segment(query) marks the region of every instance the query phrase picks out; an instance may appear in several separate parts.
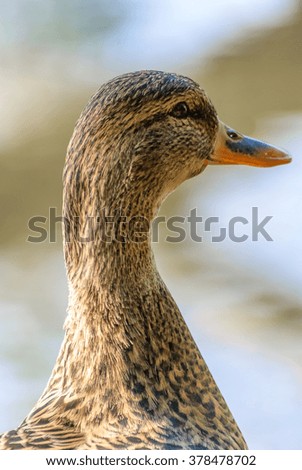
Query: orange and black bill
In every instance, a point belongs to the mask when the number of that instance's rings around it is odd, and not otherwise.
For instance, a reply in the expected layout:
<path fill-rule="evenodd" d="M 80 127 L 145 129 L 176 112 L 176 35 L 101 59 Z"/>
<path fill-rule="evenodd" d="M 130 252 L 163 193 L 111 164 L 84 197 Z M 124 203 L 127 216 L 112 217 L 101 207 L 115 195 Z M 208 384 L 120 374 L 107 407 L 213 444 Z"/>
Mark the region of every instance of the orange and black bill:
<path fill-rule="evenodd" d="M 271 167 L 291 162 L 291 158 L 287 153 L 280 149 L 263 142 L 244 136 L 229 128 L 223 123 L 220 120 L 219 128 L 213 153 L 208 159 L 208 164 L 241 164 L 262 167 Z"/>

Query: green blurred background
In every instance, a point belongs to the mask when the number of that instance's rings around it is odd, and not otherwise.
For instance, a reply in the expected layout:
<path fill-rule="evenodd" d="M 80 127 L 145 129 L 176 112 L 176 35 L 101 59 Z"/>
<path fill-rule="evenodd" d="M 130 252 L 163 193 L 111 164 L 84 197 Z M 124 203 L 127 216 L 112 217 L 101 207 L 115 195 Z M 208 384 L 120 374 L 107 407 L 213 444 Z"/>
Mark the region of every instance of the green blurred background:
<path fill-rule="evenodd" d="M 0 432 L 18 425 L 38 398 L 49 376 L 63 336 L 62 326 L 68 301 L 59 223 L 56 242 L 28 243 L 28 220 L 35 215 L 48 217 L 49 207 L 55 207 L 60 215 L 62 195 L 61 177 L 66 148 L 78 115 L 90 96 L 101 83 L 118 74 L 138 69 L 160 69 L 189 75 L 204 87 L 214 103 L 222 120 L 242 132 L 261 138 L 288 149 L 295 159 L 291 165 L 269 169 L 226 167 L 210 168 L 199 177 L 187 182 L 166 201 L 162 209 L 162 214 L 187 216 L 191 208 L 197 208 L 198 215 L 219 217 L 221 226 L 226 226 L 230 217 L 243 216 L 250 221 L 252 207 L 258 207 L 260 217 L 273 216 L 267 228 L 274 242 L 261 239 L 257 242 L 235 243 L 228 239 L 221 243 L 212 243 L 209 234 L 202 233 L 205 242 L 197 243 L 188 238 L 180 244 L 164 242 L 168 231 L 161 230 L 160 243 L 154 245 L 158 267 L 178 303 L 204 356 L 252 449 L 302 449 L 302 345 L 302 296 L 301 210 L 302 140 L 302 3 L 294 0 L 211 0 L 152 0 L 84 0 L 10 0 L 1 5 L 0 34 L 1 85 L 0 168 L 0 272 L 1 276 L 0 291 Z M 249 234 L 250 224 L 237 232 Z"/>

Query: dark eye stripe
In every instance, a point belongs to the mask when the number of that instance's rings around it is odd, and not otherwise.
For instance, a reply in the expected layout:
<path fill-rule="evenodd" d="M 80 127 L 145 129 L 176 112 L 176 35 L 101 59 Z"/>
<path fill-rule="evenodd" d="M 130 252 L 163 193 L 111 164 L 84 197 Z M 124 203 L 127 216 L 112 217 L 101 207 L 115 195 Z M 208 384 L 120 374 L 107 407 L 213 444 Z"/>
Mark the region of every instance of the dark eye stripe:
<path fill-rule="evenodd" d="M 194 119 L 201 120 L 206 120 L 210 118 L 208 117 L 211 117 L 213 113 L 208 107 L 205 107 L 201 106 L 197 108 L 191 109 L 189 107 L 185 102 L 178 102 L 173 108 L 170 113 L 172 116 L 180 119 L 184 119 L 190 117 Z"/>
<path fill-rule="evenodd" d="M 184 102 L 180 102 L 172 108 L 172 110 L 167 114 L 180 119 L 190 118 L 198 120 L 211 121 L 215 120 L 215 113 L 208 107 L 203 107 L 201 106 L 197 108 L 190 110 L 189 106 Z M 153 124 L 157 122 L 163 121 L 167 115 L 165 112 L 159 112 L 148 118 L 144 119 L 141 123 L 142 126 L 146 128 Z M 182 106 L 185 105 L 185 107 Z"/>
<path fill-rule="evenodd" d="M 190 114 L 194 119 L 199 119 L 206 120 L 209 114 L 208 111 L 202 108 L 197 109 L 193 110 Z"/>
<path fill-rule="evenodd" d="M 146 128 L 155 123 L 155 122 L 159 122 L 165 119 L 166 117 L 166 113 L 158 113 L 154 115 L 153 116 L 143 120 L 140 125 Z"/>

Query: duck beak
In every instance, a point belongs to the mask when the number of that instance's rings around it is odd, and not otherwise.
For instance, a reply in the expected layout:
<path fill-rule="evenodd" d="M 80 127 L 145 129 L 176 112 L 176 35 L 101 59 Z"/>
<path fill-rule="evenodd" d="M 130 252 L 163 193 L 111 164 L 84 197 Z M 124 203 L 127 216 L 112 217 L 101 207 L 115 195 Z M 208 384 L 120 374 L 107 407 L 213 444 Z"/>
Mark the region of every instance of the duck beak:
<path fill-rule="evenodd" d="M 271 167 L 291 162 L 291 157 L 284 151 L 268 144 L 245 136 L 236 132 L 228 127 L 219 120 L 219 127 L 213 153 L 206 161 L 210 164 L 241 164 L 259 167 Z"/>

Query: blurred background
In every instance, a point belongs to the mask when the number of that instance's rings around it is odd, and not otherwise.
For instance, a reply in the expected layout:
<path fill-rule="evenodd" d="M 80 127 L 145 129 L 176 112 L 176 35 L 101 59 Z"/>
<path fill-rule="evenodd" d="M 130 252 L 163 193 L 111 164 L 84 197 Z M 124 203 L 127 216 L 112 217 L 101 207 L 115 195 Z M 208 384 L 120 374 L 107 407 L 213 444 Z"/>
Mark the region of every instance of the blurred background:
<path fill-rule="evenodd" d="M 60 215 L 62 194 L 61 176 L 67 144 L 82 108 L 101 83 L 118 74 L 138 69 L 160 69 L 188 75 L 200 83 L 212 99 L 222 120 L 237 130 L 286 148 L 295 157 L 291 165 L 267 169 L 244 167 L 214 167 L 180 187 L 164 204 L 161 214 L 187 216 L 191 208 L 197 208 L 198 215 L 219 217 L 221 226 L 227 226 L 230 217 L 241 216 L 251 221 L 252 207 L 259 207 L 259 218 L 273 216 L 266 228 L 273 240 L 269 242 L 260 236 L 257 242 L 250 240 L 251 223 L 238 228 L 237 236 L 247 233 L 249 237 L 245 243 L 235 243 L 228 239 L 220 243 L 212 243 L 209 234 L 202 234 L 202 224 L 198 231 L 205 239 L 201 244 L 188 239 L 181 243 L 166 243 L 166 229 L 161 230 L 160 242 L 154 245 L 158 267 L 180 308 L 251 449 L 302 449 L 302 298 L 301 294 L 302 256 L 299 240 L 302 227 L 301 204 L 302 142 L 302 3 L 297 0 L 198 0 L 114 0 L 11 0 L 1 5 L 0 34 L 1 87 L 0 166 L 0 276 L 0 432 L 16 427 L 32 407 L 46 384 L 63 337 L 63 324 L 67 302 L 67 289 L 62 252 L 61 227 L 58 223 L 56 242 L 28 243 L 28 220 L 35 215 L 48 217 L 50 207 L 55 207 Z"/>

